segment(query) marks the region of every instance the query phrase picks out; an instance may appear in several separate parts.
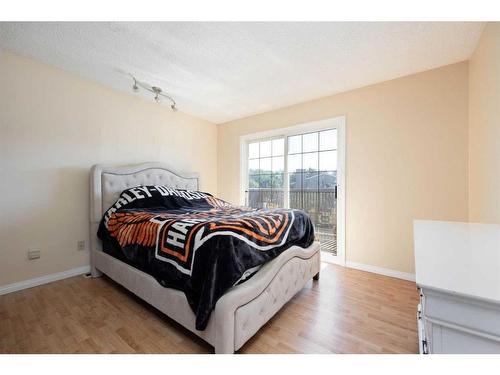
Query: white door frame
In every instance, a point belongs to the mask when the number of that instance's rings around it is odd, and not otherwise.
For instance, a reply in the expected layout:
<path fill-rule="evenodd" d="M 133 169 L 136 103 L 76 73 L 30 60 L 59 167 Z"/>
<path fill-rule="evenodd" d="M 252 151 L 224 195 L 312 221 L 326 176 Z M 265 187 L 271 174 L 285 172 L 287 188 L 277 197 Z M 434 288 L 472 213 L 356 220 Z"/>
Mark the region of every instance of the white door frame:
<path fill-rule="evenodd" d="M 260 139 L 278 137 L 286 137 L 310 132 L 314 132 L 329 129 L 337 129 L 337 186 L 337 257 L 327 253 L 322 253 L 322 260 L 336 264 L 345 265 L 345 199 L 346 195 L 345 182 L 345 166 L 346 144 L 346 116 L 340 116 L 332 118 L 300 124 L 288 127 L 244 135 L 240 136 L 240 204 L 245 205 L 245 191 L 247 190 L 248 146 L 249 143 Z M 286 143 L 285 141 L 285 171 L 287 171 Z"/>

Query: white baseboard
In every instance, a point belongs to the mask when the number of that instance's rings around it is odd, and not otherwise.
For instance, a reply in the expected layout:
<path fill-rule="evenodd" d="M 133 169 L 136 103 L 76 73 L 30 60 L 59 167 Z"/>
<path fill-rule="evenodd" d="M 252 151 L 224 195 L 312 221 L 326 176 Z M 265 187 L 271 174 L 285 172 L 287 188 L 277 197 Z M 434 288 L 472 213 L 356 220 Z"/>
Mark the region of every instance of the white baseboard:
<path fill-rule="evenodd" d="M 2 295 L 21 290 L 45 284 L 56 281 L 90 272 L 90 265 L 80 267 L 60 272 L 26 280 L 23 281 L 5 285 L 0 287 L 0 295 Z"/>
<path fill-rule="evenodd" d="M 386 276 L 393 277 L 410 281 L 415 281 L 415 274 L 403 272 L 385 268 L 359 263 L 348 261 L 346 261 L 346 267 L 352 268 L 373 273 L 380 274 Z"/>

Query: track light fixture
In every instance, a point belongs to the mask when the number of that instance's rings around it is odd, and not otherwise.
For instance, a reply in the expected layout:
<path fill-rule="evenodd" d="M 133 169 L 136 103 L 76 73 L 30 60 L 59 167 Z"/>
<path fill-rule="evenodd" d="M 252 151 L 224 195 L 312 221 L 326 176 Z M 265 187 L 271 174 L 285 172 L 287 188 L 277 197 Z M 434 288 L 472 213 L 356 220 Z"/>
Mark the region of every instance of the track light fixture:
<path fill-rule="evenodd" d="M 133 83 L 132 90 L 135 92 L 139 92 L 140 88 L 141 88 L 154 94 L 154 100 L 158 103 L 160 103 L 162 98 L 167 98 L 171 103 L 170 108 L 175 112 L 177 111 L 176 104 L 175 100 L 167 94 L 163 92 L 161 88 L 156 86 L 152 86 L 146 83 L 139 81 L 131 74 L 129 75 L 133 78 Z"/>

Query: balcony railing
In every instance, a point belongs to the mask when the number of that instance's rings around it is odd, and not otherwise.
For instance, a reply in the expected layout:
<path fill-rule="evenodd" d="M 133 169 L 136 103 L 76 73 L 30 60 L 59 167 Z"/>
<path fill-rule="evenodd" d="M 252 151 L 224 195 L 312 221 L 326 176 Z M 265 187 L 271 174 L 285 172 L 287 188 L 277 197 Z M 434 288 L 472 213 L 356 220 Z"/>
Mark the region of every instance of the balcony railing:
<path fill-rule="evenodd" d="M 336 256 L 337 210 L 337 197 L 335 188 L 328 188 L 330 189 L 300 190 L 289 189 L 289 207 L 303 210 L 309 214 L 314 225 L 315 229 L 316 239 L 320 241 L 322 250 L 332 253 Z M 264 188 L 260 189 L 248 189 L 246 200 L 248 205 L 255 208 L 277 208 L 284 207 L 284 189 L 277 189 Z"/>

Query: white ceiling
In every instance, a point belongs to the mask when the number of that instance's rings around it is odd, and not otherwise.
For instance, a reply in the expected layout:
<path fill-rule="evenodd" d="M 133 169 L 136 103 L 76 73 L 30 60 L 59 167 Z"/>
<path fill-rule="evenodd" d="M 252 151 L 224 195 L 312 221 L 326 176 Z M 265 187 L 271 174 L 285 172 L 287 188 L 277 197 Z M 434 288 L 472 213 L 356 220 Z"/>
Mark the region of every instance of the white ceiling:
<path fill-rule="evenodd" d="M 468 59 L 475 48 L 483 27 L 482 23 L 451 22 L 421 23 L 358 22 L 304 23 L 202 23 L 191 22 L 131 23 L 112 22 L 102 23 L 4 23 L 0 24 L 0 46 L 77 74 L 116 89 L 131 92 L 131 79 L 124 73 L 131 72 L 139 79 L 161 87 L 175 98 L 181 111 L 218 123 L 263 112 Z"/>

